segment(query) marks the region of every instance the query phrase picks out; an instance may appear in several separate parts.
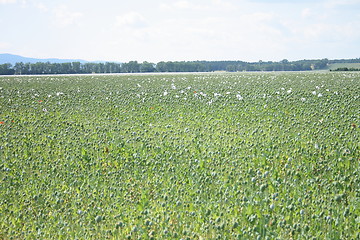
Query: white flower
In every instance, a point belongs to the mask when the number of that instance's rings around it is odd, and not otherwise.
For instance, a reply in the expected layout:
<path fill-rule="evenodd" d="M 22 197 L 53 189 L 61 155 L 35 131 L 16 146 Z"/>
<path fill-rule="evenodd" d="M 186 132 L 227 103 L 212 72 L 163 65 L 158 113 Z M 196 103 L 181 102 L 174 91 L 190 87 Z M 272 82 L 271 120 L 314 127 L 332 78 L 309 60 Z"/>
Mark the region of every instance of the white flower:
<path fill-rule="evenodd" d="M 323 96 L 320 92 L 318 95 L 318 97 L 322 97 Z"/>
<path fill-rule="evenodd" d="M 238 100 L 243 100 L 243 97 L 239 94 L 236 95 L 236 96 Z"/>
<path fill-rule="evenodd" d="M 290 89 L 286 92 L 289 94 L 293 91 Z"/>
<path fill-rule="evenodd" d="M 300 100 L 303 102 L 307 101 L 306 100 L 306 98 L 302 97 Z"/>
<path fill-rule="evenodd" d="M 316 91 L 312 91 L 312 94 L 315 95 L 317 94 Z"/>
<path fill-rule="evenodd" d="M 167 94 L 169 93 L 165 90 L 163 94 L 163 96 L 169 95 Z"/>

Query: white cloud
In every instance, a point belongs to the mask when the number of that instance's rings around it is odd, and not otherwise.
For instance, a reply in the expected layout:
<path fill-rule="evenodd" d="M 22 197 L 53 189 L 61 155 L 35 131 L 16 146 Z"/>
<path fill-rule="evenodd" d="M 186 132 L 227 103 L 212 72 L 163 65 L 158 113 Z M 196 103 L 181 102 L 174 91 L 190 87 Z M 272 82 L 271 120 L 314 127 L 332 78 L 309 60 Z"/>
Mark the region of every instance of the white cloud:
<path fill-rule="evenodd" d="M 55 16 L 56 20 L 56 24 L 61 27 L 65 27 L 73 24 L 77 24 L 78 19 L 82 17 L 84 15 L 80 12 L 78 12 L 70 11 L 66 5 L 61 5 L 54 9 Z"/>
<path fill-rule="evenodd" d="M 305 18 L 309 17 L 313 15 L 312 10 L 310 8 L 306 8 L 302 10 L 301 15 L 304 19 Z"/>
<path fill-rule="evenodd" d="M 161 10 L 165 10 L 166 11 L 171 9 L 171 6 L 168 4 L 163 3 L 159 5 L 159 7 Z"/>
<path fill-rule="evenodd" d="M 28 1 L 26 0 L 21 0 L 21 6 L 22 8 L 26 8 L 28 5 Z"/>
<path fill-rule="evenodd" d="M 246 14 L 248 15 L 243 15 L 242 17 L 245 21 L 245 19 L 250 22 L 260 22 L 269 21 L 273 19 L 274 15 L 275 14 L 263 12 L 254 12 L 256 13 Z"/>
<path fill-rule="evenodd" d="M 334 8 L 339 6 L 343 6 L 352 5 L 360 4 L 360 0 L 332 0 L 327 2 L 326 1 L 325 6 L 326 6 L 330 8 Z"/>
<path fill-rule="evenodd" d="M 315 23 L 313 24 L 312 24 L 302 28 L 298 27 L 299 30 L 300 28 L 300 32 L 305 39 L 316 41 L 323 38 L 325 36 L 329 37 L 329 33 L 335 32 L 334 31 L 333 26 L 323 23 Z"/>
<path fill-rule="evenodd" d="M 208 6 L 194 4 L 189 2 L 190 1 L 181 0 L 183 1 L 177 1 L 173 3 L 169 4 L 162 4 L 160 5 L 160 9 L 167 11 L 172 10 L 201 10 L 206 8 Z"/>
<path fill-rule="evenodd" d="M 47 6 L 46 6 L 42 3 L 36 3 L 34 4 L 36 8 L 44 12 L 50 11 L 49 10 Z"/>
<path fill-rule="evenodd" d="M 0 4 L 6 4 L 15 3 L 18 1 L 16 0 L 0 0 Z"/>
<path fill-rule="evenodd" d="M 226 9 L 230 9 L 232 10 L 237 9 L 237 6 L 227 1 L 221 0 L 213 0 L 212 2 L 214 6 L 218 7 L 217 8 L 221 7 L 219 8 Z"/>
<path fill-rule="evenodd" d="M 205 4 L 195 4 L 194 1 L 193 1 L 182 0 L 171 3 L 167 3 L 169 4 L 164 3 L 160 4 L 160 9 L 167 11 L 172 10 L 191 10 L 198 11 L 196 10 L 205 11 L 216 11 L 214 12 L 221 10 L 234 10 L 238 9 L 237 5 L 225 0 L 214 0 L 210 1 Z"/>
<path fill-rule="evenodd" d="M 0 42 L 0 49 L 2 50 L 6 50 L 9 46 L 10 48 L 10 44 L 7 42 Z"/>
<path fill-rule="evenodd" d="M 121 27 L 139 28 L 143 28 L 147 26 L 146 20 L 144 17 L 144 16 L 137 12 L 130 12 L 126 14 L 119 16 L 116 17 L 116 26 Z"/>
<path fill-rule="evenodd" d="M 315 6 L 303 8 L 300 12 L 300 18 L 294 17 L 287 19 L 283 18 L 283 22 L 286 27 L 292 34 L 290 36 L 294 42 L 301 44 L 324 43 L 324 44 L 329 43 L 342 45 L 346 42 L 356 41 L 360 35 L 360 29 L 359 25 L 360 21 L 360 15 L 357 16 L 353 14 L 351 6 L 345 6 L 350 4 L 360 3 L 360 0 L 333 0 L 323 4 Z M 331 7 L 343 5 L 343 8 L 333 8 Z"/>
<path fill-rule="evenodd" d="M 188 9 L 192 7 L 190 3 L 187 1 L 179 1 L 177 2 L 176 2 L 172 5 L 175 7 L 181 9 Z"/>

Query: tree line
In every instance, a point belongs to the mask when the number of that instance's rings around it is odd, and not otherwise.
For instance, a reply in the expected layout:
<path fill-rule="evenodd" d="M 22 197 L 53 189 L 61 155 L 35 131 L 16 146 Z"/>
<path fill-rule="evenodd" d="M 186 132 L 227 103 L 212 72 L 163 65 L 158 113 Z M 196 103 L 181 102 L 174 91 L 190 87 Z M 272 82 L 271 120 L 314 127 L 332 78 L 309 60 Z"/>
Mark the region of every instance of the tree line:
<path fill-rule="evenodd" d="M 345 67 L 342 67 L 332 70 L 329 71 L 360 71 L 360 68 L 351 68 Z"/>
<path fill-rule="evenodd" d="M 13 66 L 8 63 L 0 65 L 0 75 L 44 74 L 79 74 L 102 73 L 134 73 L 157 72 L 203 72 L 226 71 L 230 72 L 245 71 L 305 71 L 327 69 L 328 64 L 340 62 L 360 62 L 360 59 L 338 60 L 330 60 L 326 59 L 316 60 L 309 60 L 289 61 L 285 59 L 279 62 L 267 61 L 250 62 L 238 61 L 168 61 L 166 62 L 162 61 L 156 64 L 144 61 L 145 62 L 140 63 L 136 61 L 132 61 L 125 63 L 116 63 L 112 62 L 100 63 L 82 63 L 78 62 L 56 63 L 45 62 L 29 63 L 18 62 Z"/>

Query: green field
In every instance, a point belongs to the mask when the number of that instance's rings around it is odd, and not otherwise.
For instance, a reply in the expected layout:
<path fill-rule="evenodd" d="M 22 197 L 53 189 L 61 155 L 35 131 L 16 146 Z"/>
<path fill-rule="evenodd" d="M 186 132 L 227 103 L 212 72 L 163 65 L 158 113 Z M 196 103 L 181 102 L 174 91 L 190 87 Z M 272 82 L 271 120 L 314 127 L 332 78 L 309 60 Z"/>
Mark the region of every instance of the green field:
<path fill-rule="evenodd" d="M 360 139 L 359 135 L 360 115 L 360 72 L 307 73 L 219 73 L 197 74 L 33 76 L 0 77 L 0 239 L 360 239 Z"/>
<path fill-rule="evenodd" d="M 360 63 L 336 63 L 332 64 L 329 64 L 329 70 L 335 70 L 339 68 L 349 68 L 360 69 Z"/>

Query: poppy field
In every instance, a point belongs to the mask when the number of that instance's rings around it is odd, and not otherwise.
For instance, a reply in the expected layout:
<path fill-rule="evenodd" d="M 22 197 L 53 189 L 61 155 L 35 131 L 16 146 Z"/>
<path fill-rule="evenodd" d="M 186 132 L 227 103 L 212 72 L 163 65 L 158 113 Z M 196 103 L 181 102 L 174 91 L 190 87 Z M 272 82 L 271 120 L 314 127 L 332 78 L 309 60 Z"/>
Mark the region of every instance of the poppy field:
<path fill-rule="evenodd" d="M 276 73 L 135 74 L 105 75 L 4 76 L 0 80 L 0 239 L 360 239 L 360 139 L 359 135 L 360 115 L 360 72 L 281 72 Z"/>

